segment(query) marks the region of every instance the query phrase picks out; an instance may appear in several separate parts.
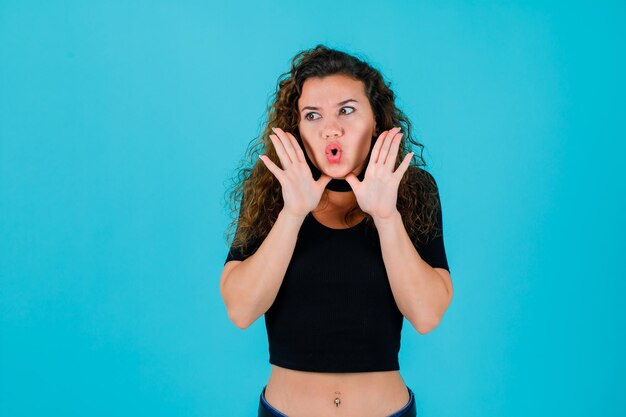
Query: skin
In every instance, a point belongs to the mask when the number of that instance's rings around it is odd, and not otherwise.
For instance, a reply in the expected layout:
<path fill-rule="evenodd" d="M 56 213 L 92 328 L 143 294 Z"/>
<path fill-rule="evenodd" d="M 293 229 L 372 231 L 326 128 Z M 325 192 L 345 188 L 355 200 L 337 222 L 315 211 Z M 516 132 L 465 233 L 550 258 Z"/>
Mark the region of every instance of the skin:
<path fill-rule="evenodd" d="M 342 75 L 333 75 L 321 78 L 310 78 L 305 81 L 298 105 L 300 114 L 299 129 L 305 150 L 301 148 L 292 134 L 276 127 L 270 137 L 280 160 L 281 168 L 263 154 L 260 158 L 281 184 L 284 202 L 283 213 L 300 221 L 310 212 L 318 213 L 315 217 L 329 227 L 342 228 L 342 215 L 356 204 L 377 221 L 391 219 L 397 212 L 396 206 L 399 183 L 409 165 L 412 154 L 408 154 L 396 170 L 395 163 L 402 135 L 397 128 L 382 132 L 376 140 L 369 163 L 365 166 L 372 139 L 376 131 L 375 117 L 361 81 Z M 265 396 L 270 404 L 285 414 L 304 417 L 324 415 L 372 417 L 387 415 L 403 407 L 410 400 L 405 384 L 398 371 L 347 373 L 321 373 L 296 371 L 273 365 Z M 333 164 L 326 159 L 325 149 L 330 140 L 340 144 L 343 152 L 340 164 Z M 352 188 L 353 192 L 332 192 L 324 188 L 332 178 L 345 179 Z M 304 156 L 304 150 L 322 174 L 318 180 L 314 181 Z M 361 182 L 355 177 L 366 168 L 365 179 Z M 321 195 L 327 195 L 329 203 L 320 204 Z M 349 98 L 357 101 L 337 105 Z M 341 405 L 337 407 L 334 403 L 338 397 Z M 311 106 L 318 108 L 314 110 L 305 108 Z"/>
<path fill-rule="evenodd" d="M 332 75 L 323 78 L 313 77 L 306 80 L 303 85 L 302 93 L 298 101 L 298 106 L 300 117 L 298 126 L 305 150 L 317 168 L 336 179 L 344 179 L 350 172 L 357 176 L 365 166 L 365 161 L 371 145 L 371 139 L 377 129 L 373 111 L 365 94 L 363 83 L 344 75 Z M 330 141 L 339 143 L 343 151 L 340 163 L 331 163 L 326 159 L 325 148 Z M 342 104 L 337 104 L 350 99 L 357 100 Z"/>
<path fill-rule="evenodd" d="M 305 80 L 298 103 L 300 117 L 298 126 L 305 150 L 309 157 L 322 173 L 321 177 L 315 182 L 306 162 L 301 148 L 293 135 L 278 128 L 274 129 L 275 134 L 270 137 L 279 157 L 283 170 L 262 154 L 261 159 L 282 185 L 285 212 L 296 218 L 302 218 L 310 212 L 325 213 L 333 224 L 356 203 L 362 211 L 369 214 L 375 219 L 388 219 L 396 212 L 397 192 L 400 181 L 409 165 L 412 153 L 408 154 L 394 173 L 395 163 L 402 135 L 397 128 L 382 132 L 373 148 L 369 165 L 365 167 L 372 139 L 376 131 L 375 116 L 364 90 L 363 82 L 341 74 L 312 78 Z M 344 179 L 351 185 L 353 191 L 348 193 L 332 192 L 324 188 L 331 178 Z M 325 156 L 325 147 L 332 142 L 339 143 L 343 150 L 340 163 L 330 163 Z M 320 198 L 324 193 L 330 205 L 320 208 Z M 365 168 L 366 172 L 364 180 L 359 182 L 356 176 Z"/>

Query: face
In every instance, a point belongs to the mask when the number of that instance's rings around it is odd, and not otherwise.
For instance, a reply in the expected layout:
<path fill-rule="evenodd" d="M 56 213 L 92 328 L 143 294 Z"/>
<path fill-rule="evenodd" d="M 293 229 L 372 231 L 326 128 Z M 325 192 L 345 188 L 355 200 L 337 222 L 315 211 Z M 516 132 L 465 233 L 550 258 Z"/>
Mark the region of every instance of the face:
<path fill-rule="evenodd" d="M 312 76 L 303 82 L 302 93 L 298 101 L 299 120 L 298 127 L 306 153 L 317 168 L 334 179 L 343 179 L 350 171 L 356 176 L 364 169 L 376 129 L 375 116 L 364 90 L 364 83 L 344 75 L 336 74 L 321 78 Z"/>

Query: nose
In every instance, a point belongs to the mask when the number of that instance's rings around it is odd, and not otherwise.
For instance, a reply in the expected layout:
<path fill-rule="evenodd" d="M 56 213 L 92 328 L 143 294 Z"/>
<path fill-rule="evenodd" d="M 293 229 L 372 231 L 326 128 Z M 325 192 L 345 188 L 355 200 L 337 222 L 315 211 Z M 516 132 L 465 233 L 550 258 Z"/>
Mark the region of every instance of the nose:
<path fill-rule="evenodd" d="M 342 135 L 343 134 L 343 130 L 340 125 L 333 121 L 329 122 L 324 128 L 322 132 L 322 135 L 324 139 L 334 138 Z"/>

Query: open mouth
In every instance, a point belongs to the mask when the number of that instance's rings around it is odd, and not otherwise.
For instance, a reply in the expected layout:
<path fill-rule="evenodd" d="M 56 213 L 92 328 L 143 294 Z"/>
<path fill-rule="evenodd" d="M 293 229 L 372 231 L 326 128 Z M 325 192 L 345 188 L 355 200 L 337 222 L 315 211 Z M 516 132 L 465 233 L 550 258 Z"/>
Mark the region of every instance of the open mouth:
<path fill-rule="evenodd" d="M 329 144 L 326 148 L 326 155 L 329 162 L 333 162 L 335 163 L 340 161 L 342 153 L 342 149 L 340 148 L 338 144 Z"/>

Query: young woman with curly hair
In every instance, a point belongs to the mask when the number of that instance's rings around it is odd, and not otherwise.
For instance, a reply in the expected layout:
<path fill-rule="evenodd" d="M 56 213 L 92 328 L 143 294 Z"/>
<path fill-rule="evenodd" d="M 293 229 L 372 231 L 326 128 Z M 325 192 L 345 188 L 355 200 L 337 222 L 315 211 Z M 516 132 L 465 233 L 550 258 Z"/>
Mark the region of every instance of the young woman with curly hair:
<path fill-rule="evenodd" d="M 320 45 L 294 56 L 290 70 L 280 76 L 263 134 L 248 151 L 253 167 L 243 167 L 230 195 L 236 217 L 229 229 L 236 228 L 219 285 L 231 321 L 243 330 L 264 315 L 268 336 L 271 374 L 260 395 L 258 416 L 323 417 L 332 416 L 353 417 L 416 416 L 414 393 L 404 382 L 399 372 L 400 335 L 404 317 L 422 335 L 437 327 L 452 299 L 452 284 L 444 247 L 441 206 L 436 181 L 423 167 L 422 145 L 412 138 L 409 119 L 396 107 L 394 94 L 377 69 L 353 55 Z M 421 151 L 416 156 L 411 145 Z"/>

